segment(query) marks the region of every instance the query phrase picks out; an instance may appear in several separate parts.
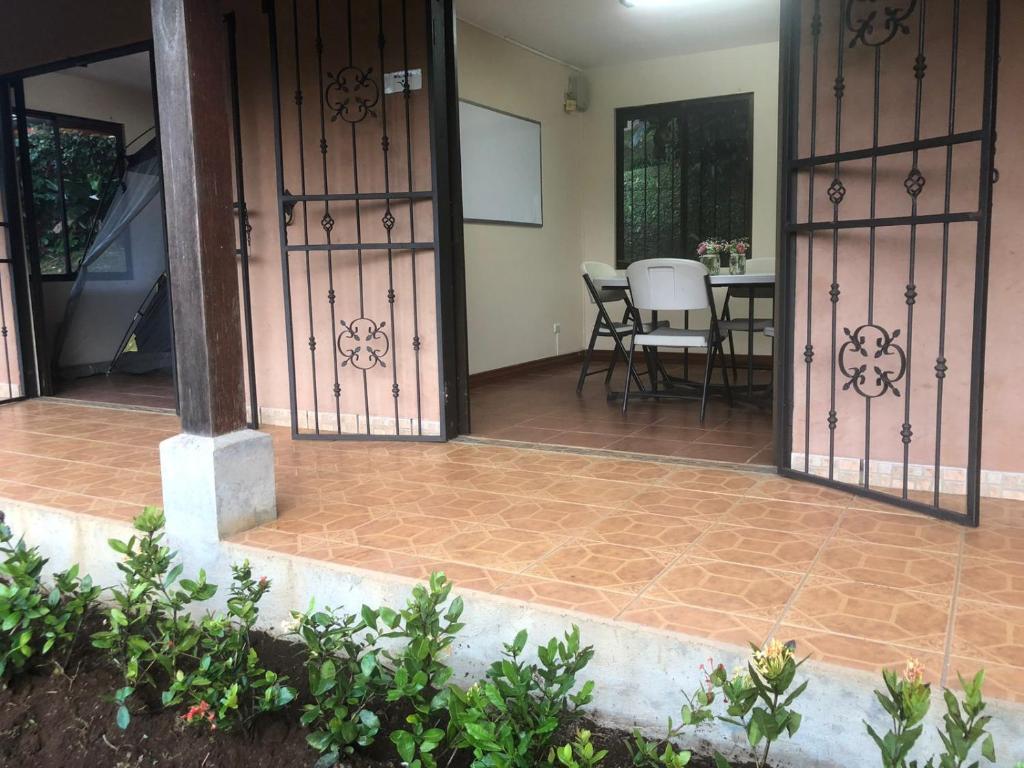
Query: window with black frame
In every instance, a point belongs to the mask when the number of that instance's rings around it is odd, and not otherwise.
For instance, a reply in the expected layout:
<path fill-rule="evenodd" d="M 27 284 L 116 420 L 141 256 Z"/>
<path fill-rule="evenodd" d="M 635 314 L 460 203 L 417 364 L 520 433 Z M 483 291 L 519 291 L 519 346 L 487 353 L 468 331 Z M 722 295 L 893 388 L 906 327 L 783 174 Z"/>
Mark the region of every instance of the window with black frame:
<path fill-rule="evenodd" d="M 33 209 L 40 273 L 46 279 L 72 279 L 77 273 L 101 218 L 109 204 L 119 173 L 124 150 L 123 126 L 119 124 L 41 112 L 29 111 L 26 115 Z M 101 271 L 115 277 L 129 271 L 127 250 L 122 253 L 104 254 Z"/>
<path fill-rule="evenodd" d="M 637 260 L 663 257 L 696 258 L 698 244 L 705 240 L 731 241 L 751 237 L 753 158 L 753 94 L 744 94 L 620 109 L 616 111 L 617 158 L 617 267 L 622 268 Z"/>

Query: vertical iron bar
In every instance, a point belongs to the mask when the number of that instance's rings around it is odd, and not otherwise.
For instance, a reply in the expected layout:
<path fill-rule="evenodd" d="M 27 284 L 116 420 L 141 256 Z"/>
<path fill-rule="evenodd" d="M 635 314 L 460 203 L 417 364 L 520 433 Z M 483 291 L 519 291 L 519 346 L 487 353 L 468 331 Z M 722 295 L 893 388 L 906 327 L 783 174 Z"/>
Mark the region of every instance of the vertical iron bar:
<path fill-rule="evenodd" d="M 278 44 L 276 18 L 276 0 L 268 0 L 263 7 L 268 19 L 268 26 L 271 72 L 271 89 L 274 120 L 275 162 L 278 204 L 277 213 L 282 266 L 283 300 L 285 312 L 285 333 L 288 367 L 289 389 L 289 402 L 291 414 L 291 429 L 293 438 L 299 433 L 292 309 L 288 236 L 283 197 L 285 189 L 282 138 L 281 97 Z"/>
<path fill-rule="evenodd" d="M 248 238 L 247 227 L 248 217 L 244 183 L 244 167 L 243 163 L 237 47 L 236 13 L 232 12 L 225 16 L 228 33 L 229 81 L 232 111 L 232 130 L 233 134 L 235 190 L 238 207 L 238 229 L 240 262 L 242 282 L 242 303 L 247 359 L 247 380 L 249 392 L 250 426 L 255 429 L 259 427 L 259 417 L 254 358 L 254 345 L 251 300 Z"/>
<path fill-rule="evenodd" d="M 840 294 L 838 280 L 838 257 L 839 229 L 834 227 L 832 234 L 832 281 L 830 289 L 831 312 L 830 393 L 830 408 L 828 417 L 829 443 L 828 478 L 834 480 L 835 448 L 835 432 L 838 422 L 836 406 L 837 320 L 839 298 Z M 837 74 L 835 84 L 836 114 L 835 137 L 835 152 L 837 156 L 834 168 L 834 184 L 840 181 L 841 164 L 838 158 L 841 149 L 843 103 L 845 86 L 845 31 L 840 12 L 837 22 Z M 833 194 L 833 223 L 839 223 L 839 206 L 842 201 L 841 194 Z"/>
<path fill-rule="evenodd" d="M 359 178 L 358 145 L 356 123 L 350 123 L 353 178 L 353 192 L 357 197 L 355 201 L 356 227 L 357 244 L 361 245 L 363 241 L 362 236 L 361 205 L 358 197 L 360 189 Z M 354 68 L 354 42 L 352 8 L 352 0 L 347 0 L 346 7 L 347 24 L 348 64 L 350 68 Z M 365 318 L 365 304 L 363 262 L 363 252 L 360 248 L 357 252 L 357 266 L 360 318 Z M 371 435 L 367 371 L 363 368 L 362 373 L 365 431 L 367 435 Z"/>
<path fill-rule="evenodd" d="M 298 154 L 300 178 L 300 191 L 302 210 L 304 245 L 309 246 L 308 202 L 305 198 L 307 192 L 304 141 L 303 101 L 299 24 L 297 0 L 292 0 L 293 39 L 295 75 L 295 98 L 298 140 Z M 307 248 L 304 252 L 307 296 L 307 310 L 309 329 L 308 343 L 310 351 L 313 402 L 314 432 L 320 435 L 316 355 L 316 342 L 313 311 L 312 281 L 310 252 Z"/>
<path fill-rule="evenodd" d="M 409 59 L 407 10 L 408 0 L 402 0 L 402 35 L 404 80 L 403 89 L 406 143 L 407 179 L 407 190 L 411 193 L 414 187 L 412 135 L 411 122 L 411 90 L 409 84 Z M 420 348 L 417 271 L 417 252 L 415 248 L 411 252 L 411 283 L 413 318 L 413 336 L 412 345 L 414 353 L 416 398 L 416 408 L 417 434 L 422 436 L 422 410 L 421 387 Z M 410 242 L 416 243 L 415 224 L 415 201 L 410 198 L 408 202 L 408 209 L 410 233 Z"/>
<path fill-rule="evenodd" d="M 325 103 L 323 74 L 324 70 L 323 57 L 324 47 L 322 33 L 322 17 L 320 0 L 315 0 L 315 43 L 317 58 L 317 74 L 318 92 L 317 97 L 319 116 L 321 164 L 322 170 L 322 187 L 324 195 L 324 212 L 320 223 L 324 230 L 328 246 L 332 245 L 332 230 L 335 222 L 330 212 L 328 166 L 328 153 L 329 147 L 326 135 Z M 333 341 L 338 328 L 336 314 L 336 295 L 333 276 L 333 251 L 328 249 L 326 255 L 328 278 L 328 290 L 327 295 L 330 315 L 333 374 L 333 393 L 337 425 L 336 430 L 339 435 L 342 431 L 342 423 L 340 407 L 341 391 L 339 374 L 338 345 Z"/>
<path fill-rule="evenodd" d="M 384 53 L 386 42 L 384 26 L 383 0 L 378 0 L 378 44 L 380 75 L 382 82 L 380 102 L 382 131 L 381 144 L 384 160 L 384 180 L 385 194 L 390 195 L 390 139 L 388 130 L 387 97 L 383 84 L 386 69 Z M 397 367 L 397 345 L 394 338 L 396 332 L 395 319 L 395 301 L 393 255 L 393 248 L 387 247 L 388 287 L 387 295 L 392 341 L 390 345 L 392 369 L 392 387 L 393 407 L 396 435 L 400 433 L 399 412 L 399 390 Z M 392 229 L 394 225 L 394 218 L 391 208 L 390 197 L 385 199 L 385 210 L 384 223 L 388 245 L 392 244 Z"/>
<path fill-rule="evenodd" d="M 880 117 L 881 45 L 874 48 L 873 116 L 872 135 L 872 148 L 877 151 L 879 145 Z M 869 232 L 869 264 L 867 322 L 873 325 L 874 315 L 874 300 L 877 227 L 871 226 Z M 865 438 L 863 487 L 870 489 L 871 446 L 871 420 L 872 398 L 865 398 Z M 870 218 L 874 221 L 877 211 L 877 186 L 878 154 L 873 154 L 871 160 L 870 183 Z"/>
<path fill-rule="evenodd" d="M 935 482 L 933 501 L 936 507 L 940 506 L 941 450 L 942 438 L 942 406 L 947 362 L 945 358 L 946 320 L 946 305 L 948 290 L 948 276 L 950 225 L 947 221 L 943 226 L 938 350 L 935 368 L 936 374 L 936 417 L 934 474 Z M 960 13 L 960 0 L 953 0 L 953 28 L 949 96 L 948 127 L 949 135 L 955 131 L 955 122 L 957 91 Z M 953 154 L 953 145 L 948 145 L 946 153 L 946 167 L 944 197 L 944 213 L 948 215 L 951 209 L 951 197 Z"/>
<path fill-rule="evenodd" d="M 987 325 L 988 280 L 994 164 L 995 154 L 999 52 L 1000 0 L 989 0 L 987 6 L 985 73 L 984 93 L 982 102 L 983 124 L 982 156 L 980 165 L 979 210 L 983 217 L 978 227 L 976 257 L 974 309 L 975 313 L 970 384 L 971 390 L 971 404 L 968 429 L 967 509 L 969 524 L 976 527 L 980 520 L 980 489 L 984 386 L 985 349 Z"/>
<path fill-rule="evenodd" d="M 905 293 L 907 306 L 906 363 L 904 410 L 904 420 L 901 431 L 901 437 L 904 445 L 903 459 L 902 498 L 908 499 L 910 446 L 912 441 L 911 408 L 912 382 L 913 322 L 917 291 L 916 286 L 917 225 L 911 223 L 908 274 L 908 282 Z M 924 52 L 927 6 L 927 0 L 921 0 L 918 28 L 918 50 L 915 65 L 916 86 L 915 91 L 914 142 L 919 142 L 921 133 L 921 118 L 923 91 L 923 80 L 925 75 L 926 61 Z M 912 167 L 911 174 L 919 173 L 918 165 L 919 151 L 915 148 L 912 154 Z M 911 193 L 912 216 L 916 216 L 918 209 L 917 194 Z M 936 477 L 934 482 L 938 484 L 940 478 Z"/>
<path fill-rule="evenodd" d="M 812 339 L 813 271 L 814 232 L 809 231 L 807 248 L 806 323 L 806 338 L 804 351 L 805 369 L 804 465 L 804 472 L 809 474 L 811 407 L 812 364 L 814 355 Z M 817 116 L 821 23 L 820 0 L 814 0 L 814 10 L 811 24 L 812 40 L 812 76 L 810 116 L 811 120 L 809 157 L 816 158 L 817 134 Z M 809 170 L 808 191 L 808 222 L 814 222 L 814 193 L 816 165 L 812 165 Z"/>

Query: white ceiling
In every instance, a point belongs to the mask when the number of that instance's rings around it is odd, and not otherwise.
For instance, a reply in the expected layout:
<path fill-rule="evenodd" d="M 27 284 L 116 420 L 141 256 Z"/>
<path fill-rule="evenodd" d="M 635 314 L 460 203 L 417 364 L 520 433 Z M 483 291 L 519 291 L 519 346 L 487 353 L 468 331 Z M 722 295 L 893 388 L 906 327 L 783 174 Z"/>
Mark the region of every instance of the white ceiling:
<path fill-rule="evenodd" d="M 151 87 L 150 61 L 148 51 L 124 56 L 60 70 L 61 74 L 117 85 L 149 93 Z"/>
<path fill-rule="evenodd" d="M 626 8 L 617 0 L 455 0 L 459 18 L 499 36 L 509 38 L 578 67 L 586 68 L 774 41 L 778 39 L 780 0 L 681 0 L 664 8 Z"/>

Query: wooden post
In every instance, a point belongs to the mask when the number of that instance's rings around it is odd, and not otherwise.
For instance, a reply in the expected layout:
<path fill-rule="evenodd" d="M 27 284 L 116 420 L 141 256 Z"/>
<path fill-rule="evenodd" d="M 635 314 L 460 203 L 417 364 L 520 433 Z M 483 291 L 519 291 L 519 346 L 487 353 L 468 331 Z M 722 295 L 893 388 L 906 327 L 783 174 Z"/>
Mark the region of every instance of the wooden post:
<path fill-rule="evenodd" d="M 220 4 L 209 0 L 151 0 L 171 287 L 179 396 L 183 432 L 211 437 L 242 429 L 246 426 L 239 300 L 235 258 L 228 94 L 224 24 Z"/>

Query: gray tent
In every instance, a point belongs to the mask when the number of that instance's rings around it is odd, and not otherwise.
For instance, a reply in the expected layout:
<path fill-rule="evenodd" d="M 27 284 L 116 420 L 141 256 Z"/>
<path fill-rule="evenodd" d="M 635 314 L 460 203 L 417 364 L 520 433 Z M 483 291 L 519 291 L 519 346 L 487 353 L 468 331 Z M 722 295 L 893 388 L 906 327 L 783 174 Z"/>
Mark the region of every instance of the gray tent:
<path fill-rule="evenodd" d="M 166 272 L 167 262 L 161 187 L 161 164 L 159 150 L 155 142 L 127 158 L 124 173 L 117 185 L 106 213 L 84 257 L 71 291 L 57 339 L 54 357 L 58 375 L 66 379 L 116 371 L 138 373 L 172 369 L 171 315 Z"/>

